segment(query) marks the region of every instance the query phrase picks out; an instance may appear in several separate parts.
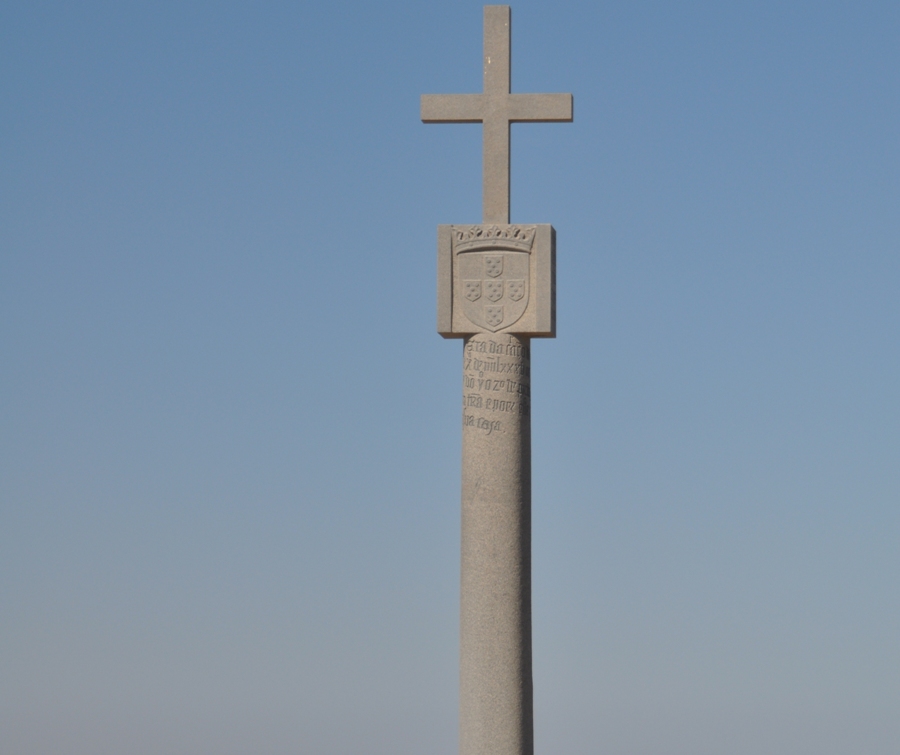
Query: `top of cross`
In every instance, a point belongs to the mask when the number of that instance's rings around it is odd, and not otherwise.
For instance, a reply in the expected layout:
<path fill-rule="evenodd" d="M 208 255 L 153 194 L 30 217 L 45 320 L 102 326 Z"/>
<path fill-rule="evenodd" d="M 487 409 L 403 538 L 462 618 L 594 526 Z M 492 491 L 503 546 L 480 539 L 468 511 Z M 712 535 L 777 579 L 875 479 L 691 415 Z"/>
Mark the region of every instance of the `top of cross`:
<path fill-rule="evenodd" d="M 572 122 L 573 100 L 571 94 L 510 94 L 510 6 L 484 6 L 484 81 L 483 94 L 423 95 L 421 99 L 421 118 L 424 123 L 468 123 L 481 122 L 483 126 L 483 223 L 509 223 L 509 179 L 510 143 L 509 134 L 511 122 Z"/>

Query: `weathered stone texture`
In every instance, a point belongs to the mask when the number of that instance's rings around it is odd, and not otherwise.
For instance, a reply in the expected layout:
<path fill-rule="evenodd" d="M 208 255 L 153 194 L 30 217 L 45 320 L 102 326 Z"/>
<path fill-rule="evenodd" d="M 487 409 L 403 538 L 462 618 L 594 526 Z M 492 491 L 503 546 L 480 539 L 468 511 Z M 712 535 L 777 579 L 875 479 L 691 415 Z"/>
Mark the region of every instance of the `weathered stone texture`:
<path fill-rule="evenodd" d="M 510 92 L 510 7 L 484 6 L 484 74 L 482 94 L 422 95 L 420 116 L 425 123 L 483 123 L 483 225 L 438 226 L 438 333 L 449 338 L 465 338 L 463 413 L 460 716 L 460 755 L 533 755 L 530 563 L 531 494 L 530 405 L 530 337 L 555 337 L 555 231 L 547 224 L 510 225 L 509 179 L 510 123 L 516 122 L 572 121 L 573 101 L 571 94 L 514 94 Z"/>
<path fill-rule="evenodd" d="M 530 421 L 530 345 L 527 338 L 503 334 L 477 334 L 466 339 L 464 349 L 460 641 L 460 752 L 466 755 L 530 755 L 533 751 L 531 639 L 530 530 L 531 526 Z"/>
<path fill-rule="evenodd" d="M 573 99 L 571 94 L 514 94 L 510 92 L 510 56 L 511 16 L 509 6 L 484 6 L 484 63 L 483 94 L 421 95 L 421 120 L 427 123 L 464 123 L 481 122 L 483 126 L 483 223 L 508 223 L 510 215 L 509 204 L 510 122 L 567 122 L 573 120 Z"/>
<path fill-rule="evenodd" d="M 484 224 L 480 225 L 442 225 L 438 227 L 438 332 L 446 338 L 459 338 L 480 332 L 504 332 L 533 337 L 555 337 L 555 231 L 549 224 Z"/>

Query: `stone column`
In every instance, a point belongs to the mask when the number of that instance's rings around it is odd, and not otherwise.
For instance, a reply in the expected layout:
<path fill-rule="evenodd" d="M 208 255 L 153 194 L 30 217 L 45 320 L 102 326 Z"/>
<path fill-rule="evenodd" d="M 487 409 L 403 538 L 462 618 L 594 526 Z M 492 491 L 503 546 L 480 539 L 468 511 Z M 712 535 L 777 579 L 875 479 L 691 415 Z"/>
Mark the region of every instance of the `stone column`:
<path fill-rule="evenodd" d="M 460 755 L 533 755 L 533 731 L 531 637 L 531 552 L 530 343 L 528 337 L 483 333 L 466 337 L 464 348 L 462 479 L 460 715 Z"/>

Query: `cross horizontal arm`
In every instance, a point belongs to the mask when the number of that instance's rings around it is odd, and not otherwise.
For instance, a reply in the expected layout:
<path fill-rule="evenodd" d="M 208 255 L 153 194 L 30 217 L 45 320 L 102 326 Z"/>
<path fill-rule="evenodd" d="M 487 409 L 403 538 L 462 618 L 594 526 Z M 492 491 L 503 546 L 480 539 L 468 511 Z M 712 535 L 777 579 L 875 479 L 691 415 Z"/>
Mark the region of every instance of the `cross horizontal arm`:
<path fill-rule="evenodd" d="M 515 94 L 495 95 L 473 94 L 458 94 L 454 95 L 421 95 L 421 120 L 426 123 L 467 123 L 482 122 L 485 118 L 486 113 L 510 122 L 571 122 L 573 118 L 573 99 L 571 94 Z"/>
<path fill-rule="evenodd" d="M 505 110 L 505 114 L 510 122 L 571 122 L 573 118 L 573 98 L 571 94 L 508 94 Z"/>
<path fill-rule="evenodd" d="M 484 106 L 482 94 L 457 94 L 453 95 L 421 95 L 421 120 L 425 123 L 451 123 L 455 122 L 472 123 L 483 121 Z"/>
<path fill-rule="evenodd" d="M 425 123 L 483 123 L 483 223 L 509 223 L 509 168 L 510 124 L 516 122 L 571 122 L 573 118 L 573 98 L 571 94 L 510 94 L 510 10 L 508 6 L 490 6 L 484 8 L 484 91 L 479 94 L 421 95 L 421 120 Z"/>

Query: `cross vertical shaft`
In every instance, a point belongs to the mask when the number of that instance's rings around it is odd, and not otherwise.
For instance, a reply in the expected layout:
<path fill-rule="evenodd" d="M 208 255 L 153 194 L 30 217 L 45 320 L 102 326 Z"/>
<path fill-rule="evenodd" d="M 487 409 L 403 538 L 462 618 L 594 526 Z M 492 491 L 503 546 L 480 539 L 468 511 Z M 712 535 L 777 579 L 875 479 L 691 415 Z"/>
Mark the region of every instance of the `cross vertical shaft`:
<path fill-rule="evenodd" d="M 511 20 L 509 6 L 484 6 L 484 74 L 483 93 L 455 95 L 423 95 L 421 99 L 421 117 L 424 123 L 483 123 L 483 223 L 510 223 L 510 122 L 572 122 L 572 96 L 568 94 L 511 94 L 510 31 Z"/>
<path fill-rule="evenodd" d="M 483 226 L 442 226 L 439 231 L 438 330 L 444 337 L 464 337 L 460 583 L 460 755 L 533 755 L 533 704 L 531 634 L 531 433 L 530 338 L 555 336 L 555 236 L 551 226 L 510 226 L 510 123 L 572 121 L 571 94 L 511 94 L 509 6 L 484 7 L 483 92 L 476 94 L 422 95 L 420 116 L 425 123 L 482 123 L 483 144 Z"/>
<path fill-rule="evenodd" d="M 510 162 L 510 122 L 496 106 L 511 92 L 511 15 L 509 6 L 485 6 L 484 11 L 484 40 L 483 44 L 484 72 L 483 90 L 485 94 L 485 112 L 483 117 L 483 223 L 509 224 Z"/>

